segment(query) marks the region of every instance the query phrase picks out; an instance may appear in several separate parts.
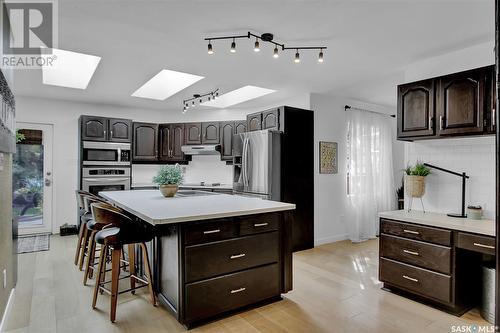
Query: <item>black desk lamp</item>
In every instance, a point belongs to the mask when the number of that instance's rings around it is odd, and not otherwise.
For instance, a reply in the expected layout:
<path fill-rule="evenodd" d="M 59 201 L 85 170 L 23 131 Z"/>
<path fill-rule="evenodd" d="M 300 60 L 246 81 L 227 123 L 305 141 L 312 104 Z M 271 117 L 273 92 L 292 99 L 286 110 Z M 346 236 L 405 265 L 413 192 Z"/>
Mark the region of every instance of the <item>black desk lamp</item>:
<path fill-rule="evenodd" d="M 469 175 L 468 177 L 465 172 L 461 173 L 456 172 L 439 167 L 426 163 L 424 163 L 425 166 L 442 171 L 448 173 L 458 176 L 462 178 L 462 210 L 461 214 L 452 214 L 454 213 L 447 214 L 448 216 L 458 218 L 466 218 L 467 216 L 465 212 L 465 201 L 466 183 L 466 179 L 469 179 Z"/>

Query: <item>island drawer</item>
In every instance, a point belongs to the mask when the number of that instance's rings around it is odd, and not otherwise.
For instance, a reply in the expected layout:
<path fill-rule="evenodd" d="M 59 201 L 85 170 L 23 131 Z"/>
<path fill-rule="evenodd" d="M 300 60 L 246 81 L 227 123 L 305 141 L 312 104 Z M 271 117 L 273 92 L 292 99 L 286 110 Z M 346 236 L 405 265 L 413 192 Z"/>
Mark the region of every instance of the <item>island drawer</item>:
<path fill-rule="evenodd" d="M 448 230 L 424 226 L 385 219 L 381 218 L 380 221 L 380 232 L 391 235 L 433 243 L 447 246 L 451 245 L 452 232 Z"/>
<path fill-rule="evenodd" d="M 209 222 L 202 222 L 186 226 L 183 227 L 184 233 L 185 244 L 187 245 L 204 243 L 217 241 L 232 238 L 238 236 L 238 227 L 232 219 L 222 219 L 217 221 Z"/>
<path fill-rule="evenodd" d="M 261 233 L 271 231 L 278 230 L 279 227 L 280 215 L 276 213 L 272 213 L 270 214 L 262 214 L 246 216 L 238 217 L 240 228 L 240 235 L 247 235 Z"/>
<path fill-rule="evenodd" d="M 280 296 L 279 283 L 279 268 L 278 264 L 272 264 L 223 276 L 186 285 L 185 290 L 186 305 L 185 316 L 185 322 L 192 322 L 204 319 L 214 315 L 255 303 L 263 300 Z"/>
<path fill-rule="evenodd" d="M 397 262 L 386 258 L 380 258 L 380 281 L 387 283 L 406 290 L 414 292 L 416 294 L 437 300 L 443 302 L 449 303 L 451 300 L 451 278 L 450 276 L 434 272 L 406 264 Z"/>
<path fill-rule="evenodd" d="M 267 233 L 221 241 L 207 244 L 188 246 L 185 249 L 185 276 L 186 282 L 191 282 L 250 268 L 267 264 L 277 262 L 279 258 L 279 243 L 278 232 Z"/>
<path fill-rule="evenodd" d="M 457 247 L 469 250 L 486 254 L 495 255 L 495 238 L 493 237 L 484 236 L 462 232 L 458 232 Z"/>
<path fill-rule="evenodd" d="M 451 248 L 439 245 L 431 244 L 399 237 L 382 234 L 380 237 L 380 256 L 396 260 L 421 267 L 447 274 L 451 274 Z"/>

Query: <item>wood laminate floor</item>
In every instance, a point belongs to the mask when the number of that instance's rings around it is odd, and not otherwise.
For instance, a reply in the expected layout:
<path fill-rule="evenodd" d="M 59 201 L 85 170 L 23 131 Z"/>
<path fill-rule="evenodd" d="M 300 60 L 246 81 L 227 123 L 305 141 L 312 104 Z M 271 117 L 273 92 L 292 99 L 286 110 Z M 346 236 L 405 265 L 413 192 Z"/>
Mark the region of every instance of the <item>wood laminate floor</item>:
<path fill-rule="evenodd" d="M 414 333 L 452 332 L 452 325 L 488 325 L 474 309 L 460 318 L 382 290 L 377 278 L 378 264 L 378 239 L 354 245 L 346 241 L 324 245 L 311 250 L 294 254 L 294 290 L 285 296 L 282 301 L 237 314 L 191 330 L 191 332 L 354 332 L 386 333 L 397 332 Z M 116 324 L 109 323 L 109 298 L 106 294 L 99 297 L 97 310 L 91 310 L 92 285 L 82 286 L 82 273 L 72 264 L 76 237 L 52 236 L 50 251 L 19 255 L 19 279 L 12 306 L 4 327 L 7 332 L 67 332 L 71 333 L 88 332 L 185 332 L 184 328 L 161 306 L 155 308 L 149 303 L 147 291 L 143 289 L 136 295 L 124 294 L 119 297 Z M 125 288 L 128 281 L 122 280 Z"/>

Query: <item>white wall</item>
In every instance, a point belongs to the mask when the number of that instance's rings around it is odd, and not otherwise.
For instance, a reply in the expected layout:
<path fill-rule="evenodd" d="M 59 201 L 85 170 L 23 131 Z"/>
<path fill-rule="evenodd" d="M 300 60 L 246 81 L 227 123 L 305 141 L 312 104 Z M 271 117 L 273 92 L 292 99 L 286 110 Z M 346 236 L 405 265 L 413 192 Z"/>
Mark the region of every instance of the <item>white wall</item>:
<path fill-rule="evenodd" d="M 81 114 L 125 118 L 140 121 L 157 123 L 166 122 L 179 122 L 245 119 L 248 113 L 259 111 L 276 105 L 256 109 L 212 110 L 193 110 L 183 115 L 180 111 L 138 109 L 118 106 L 104 105 L 55 100 L 33 98 L 21 96 L 16 96 L 17 121 L 49 124 L 53 124 L 54 132 L 53 159 L 53 218 L 52 229 L 54 233 L 58 233 L 60 225 L 66 223 L 75 224 L 76 203 L 74 192 L 78 185 L 78 119 Z M 200 159 L 195 159 L 191 167 L 193 178 L 204 175 L 207 181 L 219 181 L 221 174 L 230 180 L 232 169 L 226 166 L 225 162 L 209 160 L 210 167 L 205 168 Z M 309 95 L 304 95 L 282 103 L 299 107 L 309 107 Z M 144 168 L 151 173 L 145 172 L 142 176 L 150 179 L 155 172 L 154 166 Z M 190 176 L 187 172 L 186 179 L 191 180 Z M 215 164 L 219 168 L 213 168 Z"/>
<path fill-rule="evenodd" d="M 407 145 L 405 160 L 413 164 L 418 160 L 460 173 L 465 172 L 471 177 L 466 184 L 466 204 L 479 205 L 483 207 L 485 217 L 494 219 L 495 208 L 495 136 L 487 136 L 489 137 L 471 138 L 443 139 L 416 142 Z M 426 178 L 426 193 L 423 198 L 424 206 L 427 211 L 447 213 L 461 213 L 461 189 L 462 183 L 461 178 L 436 170 L 432 170 L 432 174 Z M 422 210 L 420 202 L 414 198 L 413 209 Z M 405 204 L 409 205 L 408 198 Z"/>
<path fill-rule="evenodd" d="M 495 213 L 495 150 L 494 136 L 490 137 L 478 137 L 434 140 L 405 143 L 405 165 L 413 164 L 418 160 L 460 172 L 467 172 L 471 177 L 467 184 L 466 204 L 480 204 L 485 210 L 485 217 L 493 218 Z M 494 64 L 494 41 L 491 41 L 446 54 L 421 60 L 408 66 L 405 70 L 405 82 L 410 82 Z M 445 174 L 437 170 L 426 180 L 426 193 L 423 198 L 426 210 L 441 213 L 460 212 L 461 198 L 461 180 L 455 176 Z M 419 201 L 413 203 L 413 209 L 422 210 Z M 404 204 L 408 207 L 408 199 Z"/>
<path fill-rule="evenodd" d="M 353 107 L 363 108 L 394 115 L 395 110 L 375 105 L 347 99 L 340 97 L 334 97 L 317 94 L 311 94 L 311 108 L 315 113 L 315 149 L 315 200 L 314 204 L 315 224 L 315 245 L 347 239 L 347 228 L 345 218 L 346 196 L 346 113 L 343 108 L 347 104 Z M 332 141 L 338 143 L 338 151 L 339 169 L 338 174 L 319 174 L 319 141 Z M 393 149 L 394 170 L 399 170 L 403 168 L 403 144 L 394 140 Z M 395 173 L 396 183 L 398 185 L 401 173 Z M 396 123 L 393 119 L 394 127 L 393 137 L 396 138 Z"/>

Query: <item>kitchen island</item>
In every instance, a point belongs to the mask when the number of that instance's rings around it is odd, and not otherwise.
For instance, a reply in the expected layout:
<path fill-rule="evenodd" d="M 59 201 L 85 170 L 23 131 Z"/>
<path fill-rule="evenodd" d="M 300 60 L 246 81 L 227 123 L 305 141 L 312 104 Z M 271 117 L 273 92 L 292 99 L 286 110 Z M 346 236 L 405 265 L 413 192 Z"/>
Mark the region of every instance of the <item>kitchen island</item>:
<path fill-rule="evenodd" d="M 181 191 L 173 198 L 164 198 L 158 190 L 136 190 L 132 191 L 99 192 L 99 194 L 134 217 L 138 223 L 149 223 L 154 230 L 155 238 L 148 246 L 152 260 L 154 287 L 161 303 L 171 311 L 178 321 L 188 327 L 201 323 L 232 311 L 280 299 L 282 294 L 292 290 L 292 255 L 291 232 L 292 215 L 286 212 L 295 209 L 295 205 L 291 204 L 246 197 L 198 191 Z"/>

